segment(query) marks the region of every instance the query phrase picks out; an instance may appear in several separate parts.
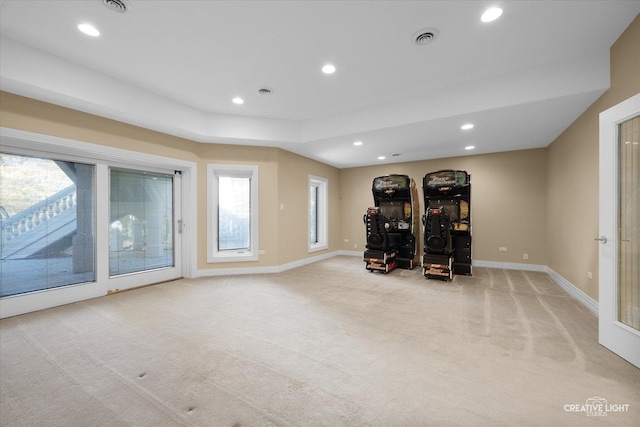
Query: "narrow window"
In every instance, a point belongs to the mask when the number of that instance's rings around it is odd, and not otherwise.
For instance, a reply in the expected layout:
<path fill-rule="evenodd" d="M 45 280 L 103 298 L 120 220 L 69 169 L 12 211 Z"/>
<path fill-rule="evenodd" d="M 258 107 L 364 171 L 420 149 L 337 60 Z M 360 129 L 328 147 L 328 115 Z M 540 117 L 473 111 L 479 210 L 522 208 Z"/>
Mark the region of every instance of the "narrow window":
<path fill-rule="evenodd" d="M 218 251 L 236 251 L 249 250 L 251 246 L 250 238 L 251 220 L 250 216 L 251 212 L 251 178 L 247 177 L 239 177 L 219 176 L 218 182 Z"/>
<path fill-rule="evenodd" d="M 208 183 L 209 187 L 208 196 L 209 227 L 208 240 L 208 262 L 249 261 L 258 259 L 258 166 L 208 165 Z"/>
<path fill-rule="evenodd" d="M 310 184 L 309 193 L 310 197 L 309 202 L 309 220 L 310 232 L 309 234 L 310 238 L 309 243 L 313 245 L 318 243 L 318 186 L 312 183 Z"/>
<path fill-rule="evenodd" d="M 328 179 L 309 175 L 309 199 L 308 201 L 309 217 L 308 251 L 312 252 L 328 249 Z"/>

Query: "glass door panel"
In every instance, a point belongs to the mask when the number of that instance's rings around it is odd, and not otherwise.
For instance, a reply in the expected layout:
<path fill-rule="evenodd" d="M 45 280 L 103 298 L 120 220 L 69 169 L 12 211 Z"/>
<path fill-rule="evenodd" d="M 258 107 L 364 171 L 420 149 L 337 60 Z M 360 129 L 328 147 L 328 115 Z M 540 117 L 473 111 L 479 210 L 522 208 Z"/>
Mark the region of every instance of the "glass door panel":
<path fill-rule="evenodd" d="M 0 297 L 10 296 L 95 281 L 95 166 L 75 162 L 0 153 Z"/>
<path fill-rule="evenodd" d="M 171 267 L 175 267 L 174 234 L 174 176 L 162 174 L 116 169 L 111 168 L 110 173 L 110 213 L 109 236 L 109 273 L 110 277 Z"/>
<path fill-rule="evenodd" d="M 619 201 L 620 201 L 618 222 L 619 226 L 618 263 L 618 320 L 630 327 L 640 331 L 640 115 L 619 125 Z"/>

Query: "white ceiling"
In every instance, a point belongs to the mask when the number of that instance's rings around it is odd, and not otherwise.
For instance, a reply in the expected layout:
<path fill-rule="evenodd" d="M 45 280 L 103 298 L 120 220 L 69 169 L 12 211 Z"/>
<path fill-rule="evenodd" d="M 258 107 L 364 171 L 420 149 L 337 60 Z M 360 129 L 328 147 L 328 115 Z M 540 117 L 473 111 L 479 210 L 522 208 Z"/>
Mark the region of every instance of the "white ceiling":
<path fill-rule="evenodd" d="M 547 146 L 609 87 L 609 48 L 640 11 L 640 1 L 285 1 L 125 0 L 130 7 L 126 13 L 111 12 L 100 0 L 0 0 L 0 89 L 205 143 L 225 143 L 280 147 L 340 168 L 541 147 Z M 425 47 L 413 44 L 414 34 L 424 28 L 437 28 L 437 38 Z M 487 7 L 498 4 L 505 12 L 493 23 L 482 23 L 479 18 Z M 93 39 L 77 31 L 78 23 L 89 22 L 100 30 L 102 36 Z M 321 73 L 321 66 L 332 62 L 338 69 L 332 76 Z M 271 96 L 257 94 L 263 85 L 273 89 Z M 464 132 L 459 127 L 469 121 L 476 128 Z M 230 102 L 237 95 L 246 100 L 241 106 Z M 466 145 L 475 145 L 475 151 L 465 151 Z M 364 143 L 359 148 L 352 145 L 357 139 Z"/>

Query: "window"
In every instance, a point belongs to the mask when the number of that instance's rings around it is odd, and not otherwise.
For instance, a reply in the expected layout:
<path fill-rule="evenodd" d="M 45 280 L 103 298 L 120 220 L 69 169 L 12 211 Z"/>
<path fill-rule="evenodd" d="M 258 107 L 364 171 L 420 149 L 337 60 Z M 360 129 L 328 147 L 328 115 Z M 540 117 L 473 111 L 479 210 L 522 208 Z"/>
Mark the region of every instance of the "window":
<path fill-rule="evenodd" d="M 328 249 L 328 179 L 309 175 L 309 222 L 309 242 L 308 251 L 311 252 Z"/>
<path fill-rule="evenodd" d="M 318 186 L 312 184 L 309 188 L 309 211 L 310 209 L 309 218 L 310 237 L 309 242 L 311 244 L 318 244 L 318 214 L 317 210 L 318 204 Z"/>
<path fill-rule="evenodd" d="M 208 183 L 209 187 L 208 196 L 208 262 L 218 262 L 251 261 L 258 260 L 258 166 L 242 166 L 209 164 L 208 169 Z"/>
<path fill-rule="evenodd" d="M 0 228 L 0 297 L 8 296 L 95 281 L 95 165 L 75 162 L 0 153 Z"/>

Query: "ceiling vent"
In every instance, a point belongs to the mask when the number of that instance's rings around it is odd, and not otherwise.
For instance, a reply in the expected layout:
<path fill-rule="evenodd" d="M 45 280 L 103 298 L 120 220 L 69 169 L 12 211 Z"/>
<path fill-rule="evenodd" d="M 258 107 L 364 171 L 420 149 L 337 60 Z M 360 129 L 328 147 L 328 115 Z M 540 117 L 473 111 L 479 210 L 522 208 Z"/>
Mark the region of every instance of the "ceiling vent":
<path fill-rule="evenodd" d="M 437 38 L 439 33 L 436 28 L 425 28 L 414 33 L 413 37 L 413 41 L 415 44 L 420 46 L 429 44 L 433 42 Z"/>
<path fill-rule="evenodd" d="M 123 0 L 99 0 L 102 4 L 110 10 L 114 11 L 115 12 L 122 13 L 126 12 L 129 8 L 129 5 L 127 1 Z"/>

